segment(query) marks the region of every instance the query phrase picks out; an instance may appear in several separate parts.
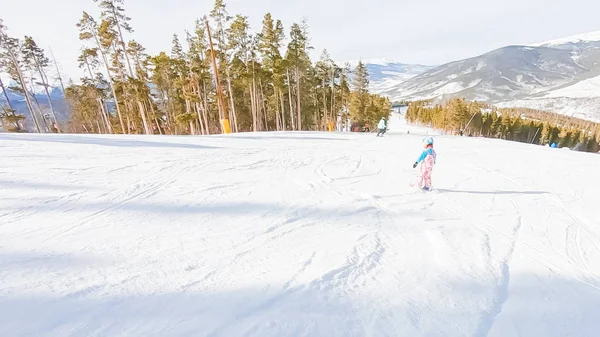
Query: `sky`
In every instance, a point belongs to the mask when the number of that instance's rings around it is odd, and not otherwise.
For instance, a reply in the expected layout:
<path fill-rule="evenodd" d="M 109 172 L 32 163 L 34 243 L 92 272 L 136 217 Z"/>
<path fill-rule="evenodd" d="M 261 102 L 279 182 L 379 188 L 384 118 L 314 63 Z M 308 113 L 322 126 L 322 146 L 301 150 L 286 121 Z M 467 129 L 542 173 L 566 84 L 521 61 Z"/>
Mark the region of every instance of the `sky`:
<path fill-rule="evenodd" d="M 287 36 L 291 24 L 307 18 L 314 60 L 325 48 L 335 61 L 379 59 L 383 58 L 404 63 L 436 65 L 474 56 L 508 45 L 528 44 L 576 34 L 600 30 L 597 14 L 600 10 L 600 0 L 500 0 L 494 1 L 474 0 L 230 0 L 225 0 L 229 13 L 248 15 L 253 31 L 260 31 L 263 15 L 269 11 L 274 18 L 282 20 Z M 82 42 L 78 40 L 76 24 L 84 10 L 95 16 L 100 13 L 94 0 L 0 0 L 0 16 L 9 28 L 9 35 L 17 37 L 32 36 L 41 47 L 53 51 L 65 78 L 72 78 L 76 83 L 82 73 L 76 65 Z M 185 29 L 192 30 L 196 19 L 209 13 L 214 0 L 125 0 L 126 14 L 132 18 L 131 24 L 135 32 L 127 37 L 137 40 L 152 54 L 170 50 L 173 33 L 183 35 Z"/>

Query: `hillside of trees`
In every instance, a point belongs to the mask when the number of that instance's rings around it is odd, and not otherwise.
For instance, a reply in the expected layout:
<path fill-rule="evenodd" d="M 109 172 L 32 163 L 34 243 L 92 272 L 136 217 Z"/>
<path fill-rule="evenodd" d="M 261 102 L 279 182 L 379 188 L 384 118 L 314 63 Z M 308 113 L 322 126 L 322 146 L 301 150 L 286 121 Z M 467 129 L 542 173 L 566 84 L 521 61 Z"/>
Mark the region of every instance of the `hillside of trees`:
<path fill-rule="evenodd" d="M 142 134 L 212 134 L 225 132 L 223 120 L 227 118 L 232 132 L 286 130 L 324 130 L 337 129 L 350 124 L 375 124 L 379 118 L 389 116 L 391 104 L 388 99 L 368 93 L 368 69 L 361 63 L 354 69 L 336 65 L 325 50 L 315 63 L 308 57 L 311 48 L 307 22 L 292 23 L 287 30 L 282 22 L 267 12 L 257 33 L 252 30 L 245 15 L 230 15 L 223 0 L 216 0 L 213 9 L 195 22 L 195 29 L 180 36 L 174 34 L 168 51 L 149 56 L 142 44 L 126 38 L 134 32 L 124 7 L 124 0 L 93 0 L 101 9 L 101 17 L 95 18 L 84 11 L 76 26 L 83 47 L 77 62 L 86 75 L 78 83 L 70 82 L 64 91 L 70 108 L 70 119 L 66 125 L 56 125 L 54 132 Z M 43 132 L 41 110 L 31 99 L 29 82 L 41 80 L 47 88 L 48 81 L 45 71 L 51 65 L 43 50 L 29 36 L 22 40 L 10 37 L 2 24 L 0 39 L 0 70 L 11 75 L 20 87 L 14 88 L 26 96 L 38 132 Z M 16 115 L 7 96 L 8 105 L 2 107 L 4 121 L 16 132 L 23 117 Z"/>
<path fill-rule="evenodd" d="M 405 118 L 410 122 L 429 126 L 447 133 L 487 137 L 544 145 L 556 143 L 558 147 L 566 147 L 585 151 L 598 152 L 600 139 L 600 124 L 563 115 L 548 112 L 522 108 L 498 108 L 477 102 L 469 102 L 463 99 L 454 99 L 449 101 L 444 105 L 431 105 L 425 101 L 411 102 Z"/>

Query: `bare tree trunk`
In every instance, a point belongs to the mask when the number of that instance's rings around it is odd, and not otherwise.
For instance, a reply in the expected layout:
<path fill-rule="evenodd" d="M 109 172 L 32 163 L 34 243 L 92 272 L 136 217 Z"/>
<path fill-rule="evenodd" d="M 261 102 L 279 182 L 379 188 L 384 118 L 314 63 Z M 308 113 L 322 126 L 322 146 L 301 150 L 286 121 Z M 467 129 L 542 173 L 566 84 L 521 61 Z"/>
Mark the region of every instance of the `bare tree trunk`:
<path fill-rule="evenodd" d="M 130 130 L 132 129 L 131 122 L 129 116 L 129 114 L 126 115 L 127 127 L 127 134 L 130 134 Z"/>
<path fill-rule="evenodd" d="M 40 104 L 35 95 L 34 88 L 33 76 L 31 76 L 30 81 L 31 79 L 31 84 L 30 82 L 31 87 L 31 91 L 29 94 L 33 97 L 33 101 L 34 101 L 36 105 L 42 121 L 46 129 L 46 131 L 49 131 L 50 130 L 44 116 L 43 109 L 42 109 Z"/>
<path fill-rule="evenodd" d="M 157 117 L 154 118 L 156 125 L 157 129 L 160 135 L 163 135 L 163 133 L 159 122 Z"/>
<path fill-rule="evenodd" d="M 35 64 L 37 70 L 40 76 L 40 79 L 42 82 L 47 99 L 51 111 L 51 115 L 53 120 L 53 122 L 59 134 L 61 132 L 57 121 L 55 112 L 54 107 L 51 100 L 50 94 L 48 88 L 49 84 L 48 83 L 47 77 L 44 72 L 37 58 L 33 57 Z"/>
<path fill-rule="evenodd" d="M 232 127 L 232 131 L 234 132 L 238 132 L 237 119 L 235 104 L 234 102 L 233 95 L 231 80 L 230 75 L 229 68 L 230 67 L 226 66 L 226 74 L 227 78 L 230 101 L 231 108 L 229 112 L 230 112 L 230 118 L 233 122 Z"/>
<path fill-rule="evenodd" d="M 168 92 L 167 94 L 164 90 L 160 90 L 160 93 L 162 97 L 162 101 L 165 106 L 166 112 L 165 116 L 166 118 L 167 129 L 172 133 L 172 122 L 170 114 L 171 107 L 170 100 L 168 97 Z"/>
<path fill-rule="evenodd" d="M 62 77 L 57 63 L 51 48 L 49 50 L 54 62 L 56 69 L 58 77 L 59 83 L 60 83 L 63 94 L 64 96 L 65 92 L 65 89 Z"/>
<path fill-rule="evenodd" d="M 331 110 L 332 120 L 337 126 L 337 114 L 335 111 L 335 70 L 333 62 L 332 64 L 332 76 L 331 81 L 332 79 L 331 86 Z"/>
<path fill-rule="evenodd" d="M 282 126 L 284 131 L 287 131 L 287 127 L 285 121 L 285 112 L 284 97 L 283 92 L 280 92 L 280 96 L 279 94 L 281 107 L 282 121 Z"/>
<path fill-rule="evenodd" d="M 145 109 L 141 101 L 139 100 L 138 99 L 138 104 L 140 112 L 140 114 L 142 118 L 143 126 L 144 126 L 145 134 L 149 135 L 151 132 L 146 118 Z"/>
<path fill-rule="evenodd" d="M 130 115 L 133 116 L 130 112 L 134 111 L 132 100 L 130 99 L 128 94 L 126 94 L 125 98 L 126 114 L 128 122 L 128 135 L 132 132 L 129 130 L 133 129 L 137 132 L 137 126 L 135 122 L 131 120 Z"/>
<path fill-rule="evenodd" d="M 111 88 L 112 95 L 115 102 L 115 105 L 119 119 L 123 134 L 126 133 L 123 119 L 119 104 L 119 100 L 118 100 L 114 86 L 114 81 L 112 76 L 110 70 L 109 64 L 104 51 L 96 33 L 94 33 L 94 37 L 99 50 L 103 60 L 109 81 L 108 81 Z"/>
<path fill-rule="evenodd" d="M 265 100 L 264 93 L 262 85 L 262 82 L 259 78 L 260 97 L 261 107 L 263 110 L 264 119 L 265 123 L 264 131 L 269 131 L 268 119 L 266 106 L 265 105 Z"/>
<path fill-rule="evenodd" d="M 315 119 L 315 123 L 317 127 L 317 130 L 322 131 L 321 126 L 321 121 L 320 117 L 318 113 L 318 92 L 315 87 L 315 91 L 313 96 L 314 98 L 314 105 L 316 109 Z"/>
<path fill-rule="evenodd" d="M 295 130 L 295 126 L 293 109 L 292 90 L 292 84 L 290 78 L 289 69 L 287 69 L 288 88 L 288 92 L 290 109 L 290 115 L 292 130 Z"/>
<path fill-rule="evenodd" d="M 21 70 L 18 62 L 16 57 L 12 51 L 13 50 L 9 50 L 8 52 L 12 63 L 17 71 L 18 79 L 20 83 L 23 90 L 27 105 L 33 120 L 38 133 L 41 133 L 40 125 L 36 117 L 30 97 L 29 97 L 27 88 L 24 77 Z"/>
<path fill-rule="evenodd" d="M 112 126 L 111 126 L 109 118 L 105 110 L 104 105 L 100 97 L 97 97 L 97 101 L 99 105 L 100 109 L 100 112 L 105 123 L 108 131 L 108 133 L 112 134 Z"/>
<path fill-rule="evenodd" d="M 201 104 L 197 101 L 195 102 L 194 103 L 194 109 L 196 113 L 198 120 L 200 132 L 201 135 L 205 135 L 205 129 L 203 123 L 202 116 L 202 112 L 201 114 L 202 109 Z M 197 96 L 200 101 L 202 98 L 200 94 L 199 84 L 196 80 L 196 83 L 192 84 L 192 89 L 193 93 Z"/>
<path fill-rule="evenodd" d="M 255 89 L 255 79 L 253 75 L 252 83 L 249 89 L 251 101 L 251 107 L 253 122 L 253 132 L 257 132 L 258 130 L 258 120 L 257 105 L 258 107 Z"/>
<path fill-rule="evenodd" d="M 278 103 L 278 99 L 277 90 L 275 87 L 274 91 L 275 99 L 275 105 L 276 109 L 275 113 L 276 119 L 276 130 L 280 132 L 281 126 L 280 113 Z"/>
<path fill-rule="evenodd" d="M 61 133 L 60 128 L 57 121 L 56 115 L 53 104 L 52 103 L 50 95 L 48 88 L 47 80 L 45 78 L 44 80 L 44 75 L 41 69 L 39 67 L 38 69 L 42 78 L 42 82 L 47 98 L 48 103 L 51 111 L 51 115 L 56 128 L 58 133 Z"/>
<path fill-rule="evenodd" d="M 324 113 L 326 128 L 328 128 L 329 120 L 329 115 L 327 109 L 326 95 L 325 88 L 325 79 L 324 77 L 322 82 L 323 88 L 323 101 Z"/>
<path fill-rule="evenodd" d="M 252 64 L 252 83 L 248 83 L 251 103 L 251 109 L 253 124 L 253 132 L 257 132 L 257 111 L 256 107 L 257 107 L 255 91 L 255 74 L 254 61 Z M 246 72 L 249 73 L 250 71 L 248 53 L 246 53 L 245 58 L 245 62 Z"/>
<path fill-rule="evenodd" d="M 198 118 L 200 131 L 202 135 L 204 135 L 206 134 L 201 112 L 201 107 L 199 103 L 197 101 L 195 104 Z"/>
<path fill-rule="evenodd" d="M 135 77 L 132 68 L 130 60 L 126 50 L 126 46 L 124 40 L 121 27 L 120 26 L 115 6 L 112 10 L 113 18 L 118 29 L 119 37 L 123 51 L 128 67 L 129 71 L 129 75 L 133 78 Z"/>
<path fill-rule="evenodd" d="M 250 99 L 254 98 L 254 100 L 252 106 L 252 124 L 254 129 L 254 133 L 258 131 L 258 98 L 256 94 L 256 73 L 254 70 L 254 62 L 252 62 L 252 88 L 250 92 Z"/>
<path fill-rule="evenodd" d="M 146 106 L 146 103 L 150 108 L 150 112 L 151 110 L 152 116 L 149 114 L 148 113 L 148 117 L 149 121 L 152 121 L 154 119 L 155 122 L 157 122 L 156 112 L 155 111 L 152 103 L 151 98 L 148 98 L 147 102 L 145 102 L 144 106 Z M 157 123 L 156 127 L 159 131 L 160 134 L 162 134 L 160 130 L 160 125 Z M 151 130 L 152 134 L 154 134 L 154 132 L 155 131 Z M 148 110 L 147 108 L 146 111 Z M 153 116 L 154 118 L 151 117 Z"/>
<path fill-rule="evenodd" d="M 297 118 L 298 130 L 300 131 L 302 130 L 302 126 L 301 105 L 301 100 L 300 91 L 301 93 L 300 84 L 299 71 L 296 67 L 295 72 L 295 77 L 297 93 Z"/>
<path fill-rule="evenodd" d="M 206 84 L 203 80 L 203 100 L 204 104 L 203 115 L 206 132 L 207 135 L 210 135 L 210 130 L 208 120 L 208 109 L 209 111 L 208 99 L 206 89 Z"/>
<path fill-rule="evenodd" d="M 104 106 L 104 104 L 101 97 L 97 94 L 97 101 L 101 109 L 101 111 L 103 118 L 104 119 L 108 129 L 108 133 L 112 134 L 113 132 L 112 127 L 110 123 L 110 118 Z M 90 78 L 90 80 L 94 80 L 93 74 L 91 70 L 91 67 L 88 60 L 87 55 L 85 58 L 85 62 Z M 57 69 L 58 71 L 58 67 L 57 65 Z M 61 84 L 62 86 L 62 81 Z M 64 91 L 64 86 L 63 89 Z"/>

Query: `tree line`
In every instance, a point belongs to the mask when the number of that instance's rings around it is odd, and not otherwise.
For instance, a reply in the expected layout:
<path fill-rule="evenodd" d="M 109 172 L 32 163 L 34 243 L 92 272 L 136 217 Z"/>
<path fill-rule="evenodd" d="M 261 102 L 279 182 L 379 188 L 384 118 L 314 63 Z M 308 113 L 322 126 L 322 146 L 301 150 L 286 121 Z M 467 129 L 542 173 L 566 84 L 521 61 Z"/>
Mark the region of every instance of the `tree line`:
<path fill-rule="evenodd" d="M 501 139 L 544 145 L 555 143 L 559 147 L 576 148 L 583 151 L 598 152 L 600 140 L 600 124 L 585 120 L 549 112 L 523 108 L 499 108 L 483 103 L 473 101 L 469 102 L 464 99 L 453 99 L 444 104 L 432 105 L 426 101 L 419 101 L 411 102 L 406 113 L 406 119 L 412 123 L 418 123 L 450 133 Z"/>
<path fill-rule="evenodd" d="M 2 19 L 0 19 L 0 72 L 7 73 L 17 85 L 9 86 L 0 79 L 0 87 L 6 105 L 0 105 L 0 118 L 7 124 L 10 131 L 21 131 L 23 127 L 22 121 L 26 118 L 22 115 L 18 114 L 8 95 L 8 89 L 23 96 L 26 103 L 37 132 L 53 130 L 59 132 L 55 109 L 50 98 L 48 71 L 51 64 L 43 49 L 38 46 L 32 37 L 26 36 L 21 40 L 8 36 L 7 28 Z M 34 94 L 34 85 L 43 87 L 50 111 L 46 112 L 42 107 L 41 103 Z"/>
<path fill-rule="evenodd" d="M 126 35 L 134 32 L 124 7 L 124 0 L 93 0 L 101 9 L 100 17 L 96 18 L 84 11 L 77 25 L 82 46 L 78 61 L 79 66 L 86 74 L 78 84 L 71 82 L 64 91 L 70 108 L 70 119 L 64 128 L 69 132 L 85 133 L 158 134 L 213 134 L 224 132 L 223 118 L 229 120 L 231 131 L 321 130 L 338 129 L 351 123 L 375 123 L 378 119 L 389 115 L 391 104 L 387 98 L 369 93 L 368 71 L 361 61 L 354 70 L 348 64 L 337 66 L 325 49 L 316 63 L 310 60 L 309 53 L 312 49 L 306 21 L 291 24 L 287 33 L 282 22 L 268 13 L 263 17 L 261 30 L 253 32 L 245 15 L 229 15 L 224 0 L 215 0 L 213 9 L 195 22 L 194 30 L 185 32 L 184 36 L 173 35 L 170 51 L 150 56 L 141 44 L 134 40 L 128 40 Z M 27 75 L 19 75 L 19 69 L 40 69 L 40 77 L 49 64 L 39 47 L 29 54 L 25 53 L 27 42 L 7 37 L 6 28 L 2 25 L 1 56 L 4 67 L 13 79 L 23 79 L 18 90 L 28 98 Z M 10 120 L 22 118 L 13 114 L 4 116 Z"/>

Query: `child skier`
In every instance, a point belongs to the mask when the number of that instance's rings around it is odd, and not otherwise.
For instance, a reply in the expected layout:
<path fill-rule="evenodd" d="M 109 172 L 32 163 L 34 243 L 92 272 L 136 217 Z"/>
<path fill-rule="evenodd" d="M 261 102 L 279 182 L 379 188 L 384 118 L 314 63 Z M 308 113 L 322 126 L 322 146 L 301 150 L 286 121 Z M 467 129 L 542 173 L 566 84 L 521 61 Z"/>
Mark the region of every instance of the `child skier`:
<path fill-rule="evenodd" d="M 424 146 L 425 148 L 416 162 L 414 163 L 413 168 L 417 167 L 420 162 L 421 164 L 421 171 L 418 180 L 419 189 L 420 188 L 427 191 L 431 190 L 432 185 L 431 180 L 431 174 L 434 166 L 436 162 L 436 153 L 433 147 L 433 137 L 427 137 L 424 141 Z"/>

